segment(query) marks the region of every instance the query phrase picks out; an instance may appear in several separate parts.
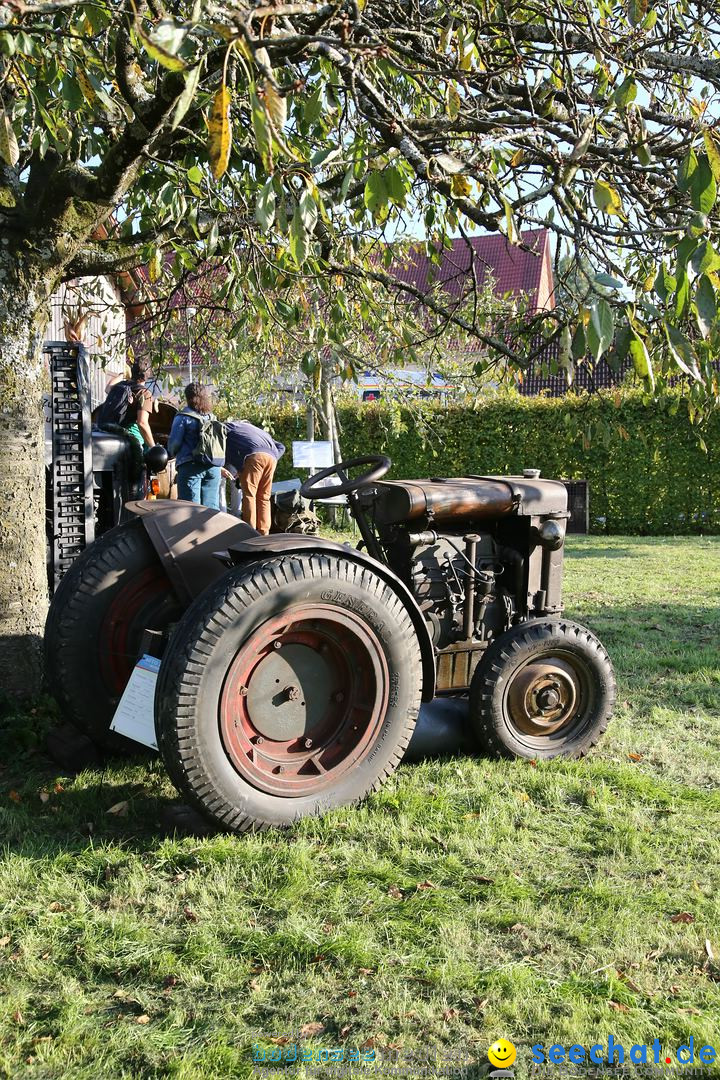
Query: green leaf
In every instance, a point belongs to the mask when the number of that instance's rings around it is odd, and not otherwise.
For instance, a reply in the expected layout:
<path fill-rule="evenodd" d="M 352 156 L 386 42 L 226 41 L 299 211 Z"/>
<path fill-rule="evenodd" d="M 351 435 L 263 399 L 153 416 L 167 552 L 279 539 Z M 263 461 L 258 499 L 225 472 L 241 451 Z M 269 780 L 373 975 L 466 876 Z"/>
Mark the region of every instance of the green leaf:
<path fill-rule="evenodd" d="M 634 101 L 637 96 L 637 85 L 632 77 L 628 75 L 613 95 L 614 101 L 621 107 L 626 107 Z"/>
<path fill-rule="evenodd" d="M 611 307 L 605 300 L 600 300 L 592 306 L 590 321 L 587 328 L 587 343 L 592 356 L 597 361 L 612 343 L 614 332 L 614 319 Z"/>
<path fill-rule="evenodd" d="M 628 15 L 631 25 L 635 26 L 642 22 L 645 17 L 648 10 L 648 0 L 628 0 Z"/>
<path fill-rule="evenodd" d="M 572 338 L 571 347 L 571 353 L 573 360 L 577 361 L 583 358 L 587 351 L 587 347 L 585 329 L 582 323 L 579 323 Z"/>
<path fill-rule="evenodd" d="M 697 169 L 697 157 L 694 151 L 690 150 L 685 157 L 678 168 L 676 181 L 678 189 L 683 193 L 689 190 L 693 177 Z"/>
<path fill-rule="evenodd" d="M 712 209 L 715 203 L 717 195 L 717 185 L 707 155 L 702 155 L 698 158 L 697 167 L 691 179 L 690 188 L 691 202 L 694 209 L 704 214 L 708 214 Z"/>
<path fill-rule="evenodd" d="M 615 189 L 602 180 L 596 180 L 593 187 L 593 195 L 595 203 L 599 210 L 609 215 L 620 214 L 622 207 L 620 197 Z"/>
<path fill-rule="evenodd" d="M 272 171 L 272 142 L 267 123 L 267 115 L 254 90 L 250 91 L 251 115 L 256 144 L 264 165 L 267 171 Z"/>
<path fill-rule="evenodd" d="M 694 351 L 690 342 L 676 327 L 666 325 L 666 333 L 671 353 L 681 371 L 697 380 L 700 378 Z"/>
<path fill-rule="evenodd" d="M 650 389 L 654 389 L 655 383 L 655 379 L 652 365 L 648 351 L 644 341 L 632 330 L 628 349 L 635 370 L 638 375 L 647 381 Z"/>
<path fill-rule="evenodd" d="M 706 275 L 702 275 L 695 294 L 695 304 L 698 326 L 703 337 L 707 338 L 717 318 L 717 304 L 715 292 L 712 282 Z"/>
<path fill-rule="evenodd" d="M 202 67 L 202 63 L 198 63 L 185 75 L 185 86 L 178 100 L 174 110 L 170 129 L 175 130 L 187 113 L 195 96 L 199 83 Z"/>
<path fill-rule="evenodd" d="M 299 202 L 299 209 L 303 224 L 308 233 L 312 233 L 316 225 L 318 214 L 318 208 L 314 198 L 313 193 L 310 187 L 306 186 L 301 195 Z"/>
<path fill-rule="evenodd" d="M 675 295 L 675 315 L 678 320 L 682 320 L 686 314 L 689 302 L 690 294 L 690 284 L 688 274 L 683 270 L 678 273 L 676 290 Z"/>
<path fill-rule="evenodd" d="M 692 256 L 691 262 L 693 269 L 697 275 L 703 274 L 720 268 L 720 257 L 710 242 L 706 240 L 701 243 L 695 251 Z"/>
<path fill-rule="evenodd" d="M 614 289 L 624 288 L 624 283 L 604 272 L 595 275 L 594 279 L 597 284 Z"/>
<path fill-rule="evenodd" d="M 289 244 L 291 254 L 296 264 L 300 266 L 306 261 L 309 249 L 307 235 L 301 214 L 299 206 L 296 206 L 293 216 L 290 228 L 290 237 Z"/>
<path fill-rule="evenodd" d="M 268 180 L 259 191 L 255 209 L 255 220 L 266 233 L 272 225 L 275 217 L 276 198 L 272 180 Z"/>
<path fill-rule="evenodd" d="M 382 172 L 378 171 L 372 171 L 366 182 L 364 192 L 364 201 L 365 205 L 372 215 L 376 218 L 380 217 L 386 209 L 389 195 Z"/>
<path fill-rule="evenodd" d="M 404 207 L 406 202 L 407 192 L 403 177 L 400 171 L 394 164 L 384 170 L 383 175 L 388 193 L 389 199 L 397 206 Z"/>

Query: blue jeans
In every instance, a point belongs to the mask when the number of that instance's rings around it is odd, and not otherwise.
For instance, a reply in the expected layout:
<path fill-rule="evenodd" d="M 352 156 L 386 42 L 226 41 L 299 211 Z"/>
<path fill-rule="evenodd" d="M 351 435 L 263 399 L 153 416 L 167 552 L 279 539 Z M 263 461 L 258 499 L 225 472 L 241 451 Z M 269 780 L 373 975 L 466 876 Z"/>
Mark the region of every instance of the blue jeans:
<path fill-rule="evenodd" d="M 177 478 L 178 498 L 198 503 L 213 509 L 219 509 L 219 491 L 221 476 L 220 468 L 213 466 L 208 467 L 191 462 L 187 462 L 177 466 Z"/>

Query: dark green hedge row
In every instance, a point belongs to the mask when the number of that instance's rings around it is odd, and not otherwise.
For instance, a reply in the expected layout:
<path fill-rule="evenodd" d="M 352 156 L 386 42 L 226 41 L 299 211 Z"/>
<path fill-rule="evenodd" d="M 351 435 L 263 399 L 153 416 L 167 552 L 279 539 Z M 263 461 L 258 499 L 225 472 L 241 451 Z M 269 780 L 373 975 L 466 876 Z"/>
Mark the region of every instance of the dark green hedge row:
<path fill-rule="evenodd" d="M 544 476 L 589 481 L 591 531 L 621 534 L 720 533 L 720 413 L 709 418 L 701 432 L 707 451 L 701 447 L 697 429 L 690 424 L 685 404 L 678 398 L 659 405 L 645 405 L 639 392 L 625 391 L 551 399 L 508 396 L 489 399 L 478 405 L 421 403 L 412 409 L 381 403 L 352 402 L 339 406 L 340 444 L 344 458 L 379 451 L 393 458 L 392 477 L 399 478 L 477 474 L 516 474 L 529 467 L 540 468 Z M 277 479 L 293 476 L 291 441 L 305 438 L 305 414 L 283 405 L 258 418 L 289 446 L 280 466 Z"/>

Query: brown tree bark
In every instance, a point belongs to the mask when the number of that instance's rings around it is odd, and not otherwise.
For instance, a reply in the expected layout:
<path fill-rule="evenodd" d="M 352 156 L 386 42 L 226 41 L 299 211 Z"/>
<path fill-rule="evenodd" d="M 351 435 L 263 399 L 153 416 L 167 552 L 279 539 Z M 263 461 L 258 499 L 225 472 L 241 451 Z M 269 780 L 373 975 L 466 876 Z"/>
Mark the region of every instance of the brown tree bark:
<path fill-rule="evenodd" d="M 44 387 L 43 340 L 48 321 L 48 298 L 52 287 L 41 274 L 21 265 L 5 240 L 0 240 L 0 688 L 10 693 L 29 694 L 39 691 L 41 675 L 41 645 L 48 600 L 46 565 L 44 518 L 45 489 L 42 396 Z"/>

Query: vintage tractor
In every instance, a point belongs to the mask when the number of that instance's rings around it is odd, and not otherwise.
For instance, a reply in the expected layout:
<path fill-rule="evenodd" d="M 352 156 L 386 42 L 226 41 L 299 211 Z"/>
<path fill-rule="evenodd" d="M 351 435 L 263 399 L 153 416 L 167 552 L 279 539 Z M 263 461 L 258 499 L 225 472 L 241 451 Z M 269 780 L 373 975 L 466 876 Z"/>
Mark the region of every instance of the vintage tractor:
<path fill-rule="evenodd" d="M 390 459 L 375 455 L 341 463 L 306 480 L 300 492 L 314 501 L 345 494 L 363 540 L 357 549 L 312 536 L 260 535 L 234 517 L 181 501 L 134 502 L 127 507 L 137 516 L 100 537 L 69 569 L 54 597 L 46 632 L 46 668 L 69 717 L 100 742 L 120 738 L 109 731 L 115 707 L 150 630 L 161 646 L 162 662 L 154 700 L 157 742 L 172 780 L 189 801 L 220 825 L 237 831 L 287 825 L 300 817 L 357 801 L 381 785 L 404 757 L 422 703 L 438 695 L 469 695 L 469 721 L 480 746 L 491 755 L 533 759 L 582 756 L 607 729 L 616 693 L 608 654 L 591 631 L 562 617 L 562 580 L 567 498 L 565 486 L 528 469 L 523 477 L 474 476 L 446 479 L 386 481 Z"/>

